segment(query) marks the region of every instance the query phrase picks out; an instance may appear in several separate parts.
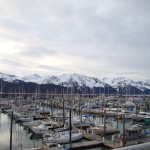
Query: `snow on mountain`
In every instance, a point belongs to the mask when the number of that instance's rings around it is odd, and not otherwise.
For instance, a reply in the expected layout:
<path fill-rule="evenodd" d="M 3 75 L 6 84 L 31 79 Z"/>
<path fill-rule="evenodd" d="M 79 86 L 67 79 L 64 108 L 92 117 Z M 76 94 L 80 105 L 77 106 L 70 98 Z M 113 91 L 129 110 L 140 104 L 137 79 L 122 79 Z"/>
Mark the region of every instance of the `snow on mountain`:
<path fill-rule="evenodd" d="M 120 78 L 115 78 L 111 80 L 111 83 L 109 83 L 113 88 L 117 89 L 118 87 L 122 87 L 131 86 L 136 87 L 136 88 L 141 90 L 144 91 L 146 89 L 150 89 L 150 82 L 140 81 L 135 81 L 128 79 L 127 79 L 123 77 L 118 77 Z"/>
<path fill-rule="evenodd" d="M 40 75 L 36 74 L 32 74 L 32 75 L 22 77 L 22 78 L 19 79 L 22 80 L 25 82 L 34 82 L 40 84 L 42 84 L 43 80 L 43 79 Z"/>
<path fill-rule="evenodd" d="M 95 87 L 99 87 L 110 86 L 116 89 L 119 87 L 123 87 L 130 86 L 136 87 L 136 88 L 141 90 L 150 89 L 150 80 L 144 81 L 135 81 L 128 79 L 127 79 L 124 77 L 120 77 L 111 79 L 107 78 L 97 79 L 99 78 L 89 77 L 84 75 L 72 74 L 63 74 L 59 76 L 49 76 L 51 75 L 45 76 L 41 76 L 37 74 L 34 74 L 20 78 L 14 75 L 12 75 L 0 73 L 0 78 L 1 78 L 6 81 L 11 82 L 12 82 L 18 79 L 19 80 L 21 80 L 25 82 L 33 82 L 39 84 L 52 84 L 66 86 L 73 86 L 71 85 L 78 86 L 84 86 L 92 88 Z"/>
<path fill-rule="evenodd" d="M 20 77 L 14 76 L 16 75 L 4 74 L 0 72 L 0 79 L 4 80 L 5 81 L 12 82 L 17 79 Z"/>
<path fill-rule="evenodd" d="M 91 88 L 94 87 L 99 87 L 99 86 L 103 87 L 105 83 L 100 81 L 99 79 L 85 76 L 86 75 L 71 74 L 73 75 L 64 74 L 63 75 L 57 76 L 50 76 L 46 78 L 48 79 L 45 79 L 44 83 L 52 83 L 57 85 L 70 86 L 74 85 L 79 86 L 87 86 Z"/>

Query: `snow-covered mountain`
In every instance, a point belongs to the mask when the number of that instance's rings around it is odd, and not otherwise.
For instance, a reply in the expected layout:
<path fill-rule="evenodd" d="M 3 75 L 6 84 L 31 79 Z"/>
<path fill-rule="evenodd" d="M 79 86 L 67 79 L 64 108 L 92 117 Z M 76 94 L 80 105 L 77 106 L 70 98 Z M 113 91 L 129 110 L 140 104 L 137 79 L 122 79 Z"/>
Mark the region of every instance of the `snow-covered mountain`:
<path fill-rule="evenodd" d="M 4 74 L 0 72 L 0 79 L 5 80 L 3 81 L 14 82 L 12 81 L 19 79 L 17 78 L 20 78 L 15 75 Z"/>
<path fill-rule="evenodd" d="M 86 86 L 91 88 L 94 87 L 104 87 L 104 86 L 106 83 L 97 78 L 89 77 L 88 77 L 84 75 L 73 74 L 71 75 L 67 74 L 63 74 L 59 76 L 49 76 L 51 75 L 45 76 L 43 77 L 37 74 L 35 74 L 27 76 L 20 78 L 17 79 L 24 81 L 25 82 L 32 82 L 40 84 L 52 84 L 66 86 L 70 86 L 74 85 L 79 86 Z"/>
<path fill-rule="evenodd" d="M 111 79 L 105 78 L 97 79 L 99 78 L 89 77 L 84 75 L 72 74 L 63 74 L 59 76 L 49 76 L 51 75 L 45 76 L 41 76 L 37 74 L 29 75 L 30 76 L 19 77 L 15 75 L 12 75 L 0 73 L 0 78 L 5 81 L 12 82 L 19 80 L 26 82 L 31 82 L 39 84 L 52 84 L 64 86 L 77 86 L 82 87 L 82 86 L 91 88 L 96 87 L 103 87 L 110 86 L 115 89 L 118 89 L 118 87 L 127 87 L 129 86 L 134 87 L 142 91 L 146 90 L 144 89 L 149 89 L 150 91 L 150 80 L 148 81 L 135 81 L 128 79 L 124 78 L 126 77 L 122 77 Z"/>
<path fill-rule="evenodd" d="M 78 86 L 84 86 L 92 88 L 95 87 L 104 87 L 105 83 L 99 79 L 91 77 L 88 77 L 84 75 L 72 74 L 73 75 L 64 74 L 63 75 L 57 76 L 49 76 L 45 79 L 43 83 L 49 84 L 47 83 L 52 83 L 56 85 L 71 86 L 73 85 Z"/>

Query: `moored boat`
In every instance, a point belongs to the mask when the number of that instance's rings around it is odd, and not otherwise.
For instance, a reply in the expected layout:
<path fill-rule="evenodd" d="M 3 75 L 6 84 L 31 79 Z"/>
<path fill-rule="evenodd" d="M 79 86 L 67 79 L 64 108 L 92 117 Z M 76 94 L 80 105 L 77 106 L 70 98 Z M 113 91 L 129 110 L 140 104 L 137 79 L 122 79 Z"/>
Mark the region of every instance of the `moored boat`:
<path fill-rule="evenodd" d="M 61 144 L 64 143 L 68 143 L 70 139 L 70 135 L 69 131 L 64 131 L 62 132 L 57 132 L 50 134 L 48 135 L 50 136 L 44 136 L 43 141 L 46 143 L 57 143 Z M 71 136 L 71 141 L 73 142 L 74 141 L 78 141 L 76 140 L 82 139 L 83 135 L 82 133 L 73 133 L 72 131 Z"/>

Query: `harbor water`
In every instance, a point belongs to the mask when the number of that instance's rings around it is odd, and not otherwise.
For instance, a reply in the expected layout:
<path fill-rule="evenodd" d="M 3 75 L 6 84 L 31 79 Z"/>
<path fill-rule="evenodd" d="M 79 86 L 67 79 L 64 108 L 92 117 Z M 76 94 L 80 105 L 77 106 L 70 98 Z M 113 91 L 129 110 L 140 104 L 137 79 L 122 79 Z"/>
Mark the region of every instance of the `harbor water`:
<path fill-rule="evenodd" d="M 37 136 L 30 132 L 22 126 L 14 121 L 13 120 L 12 131 L 12 150 L 17 150 L 36 147 L 42 146 L 42 142 L 41 137 Z M 9 150 L 10 148 L 10 119 L 8 115 L 1 113 L 0 120 L 0 150 Z"/>

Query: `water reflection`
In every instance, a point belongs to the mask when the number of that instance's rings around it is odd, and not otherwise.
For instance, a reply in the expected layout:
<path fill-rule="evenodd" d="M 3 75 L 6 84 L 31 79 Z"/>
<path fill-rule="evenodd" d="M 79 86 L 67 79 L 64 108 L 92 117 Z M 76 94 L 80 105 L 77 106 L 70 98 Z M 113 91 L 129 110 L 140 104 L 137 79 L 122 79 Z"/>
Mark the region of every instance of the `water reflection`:
<path fill-rule="evenodd" d="M 29 131 L 23 127 L 22 128 L 21 124 L 17 124 L 14 122 L 13 121 L 12 140 L 12 150 L 16 150 L 28 148 L 38 147 L 42 145 L 42 141 L 41 138 L 38 138 L 34 136 L 33 137 L 31 132 L 30 134 Z M 0 150 L 7 150 L 11 147 L 9 145 L 10 143 L 10 121 L 9 117 L 5 114 L 2 113 L 1 115 L 1 119 L 0 134 Z"/>

